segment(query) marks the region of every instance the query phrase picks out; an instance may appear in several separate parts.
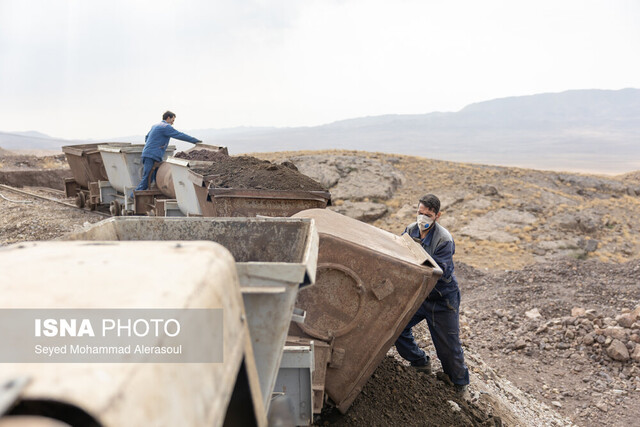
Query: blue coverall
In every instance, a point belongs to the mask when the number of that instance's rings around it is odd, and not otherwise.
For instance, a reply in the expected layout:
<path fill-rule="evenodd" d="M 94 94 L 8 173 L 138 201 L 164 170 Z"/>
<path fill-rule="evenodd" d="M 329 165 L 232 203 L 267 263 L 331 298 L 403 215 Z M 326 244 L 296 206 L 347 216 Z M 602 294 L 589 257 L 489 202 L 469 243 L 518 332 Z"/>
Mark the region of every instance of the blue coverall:
<path fill-rule="evenodd" d="M 437 355 L 443 366 L 443 371 L 447 374 L 454 384 L 461 385 L 469 384 L 469 373 L 464 361 L 464 356 L 459 334 L 459 314 L 460 292 L 454 272 L 453 255 L 455 251 L 455 244 L 449 232 L 436 222 L 424 239 L 420 238 L 419 228 L 414 224 L 407 227 L 404 232 L 421 241 L 422 246 L 443 270 L 443 274 L 436 285 L 411 319 L 395 343 L 398 353 L 414 366 L 423 366 L 429 362 L 429 356 L 415 343 L 411 328 L 424 319 L 427 323 Z M 434 235 L 438 241 L 434 243 Z"/>
<path fill-rule="evenodd" d="M 148 189 L 149 183 L 149 176 L 153 168 L 154 162 L 161 162 L 169 143 L 170 138 L 173 138 L 193 143 L 197 143 L 202 141 L 174 129 L 170 124 L 163 120 L 163 121 L 153 126 L 145 138 L 145 145 L 142 153 L 143 171 L 142 179 L 135 191 Z M 154 170 L 151 181 L 155 180 L 156 170 Z"/>

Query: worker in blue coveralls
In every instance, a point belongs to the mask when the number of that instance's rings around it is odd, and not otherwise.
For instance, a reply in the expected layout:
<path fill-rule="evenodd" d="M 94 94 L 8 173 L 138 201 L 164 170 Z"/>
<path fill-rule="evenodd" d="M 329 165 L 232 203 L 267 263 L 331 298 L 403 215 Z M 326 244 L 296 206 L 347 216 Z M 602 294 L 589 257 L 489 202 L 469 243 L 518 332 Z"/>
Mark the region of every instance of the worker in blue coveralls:
<path fill-rule="evenodd" d="M 455 243 L 450 233 L 437 222 L 440 217 L 440 201 L 433 193 L 420 197 L 417 215 L 417 221 L 407 226 L 404 232 L 419 242 L 426 251 L 436 262 L 444 273 L 407 325 L 395 343 L 398 353 L 416 369 L 431 374 L 430 357 L 416 344 L 411 329 L 422 320 L 426 320 L 435 349 L 444 371 L 454 385 L 456 391 L 462 394 L 468 394 L 469 374 L 464 361 L 464 355 L 459 335 L 459 317 L 460 291 L 454 272 L 453 256 L 455 252 Z"/>
<path fill-rule="evenodd" d="M 174 138 L 196 144 L 203 141 L 178 131 L 172 127 L 176 117 L 174 113 L 170 111 L 166 111 L 162 117 L 163 121 L 153 126 L 145 138 L 145 145 L 142 152 L 143 172 L 142 180 L 134 191 L 144 190 L 148 189 L 151 182 L 155 180 L 157 170 L 153 168 L 156 162 L 162 162 L 164 155 L 169 143 L 170 138 Z"/>

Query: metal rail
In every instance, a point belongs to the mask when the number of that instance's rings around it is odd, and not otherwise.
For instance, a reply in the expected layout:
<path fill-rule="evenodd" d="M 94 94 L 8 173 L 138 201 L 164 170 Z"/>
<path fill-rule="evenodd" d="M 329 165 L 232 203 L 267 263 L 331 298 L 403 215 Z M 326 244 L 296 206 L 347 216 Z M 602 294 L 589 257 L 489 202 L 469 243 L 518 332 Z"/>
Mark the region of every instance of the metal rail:
<path fill-rule="evenodd" d="M 65 196 L 65 191 L 52 188 L 44 187 L 29 187 L 32 188 L 34 190 L 36 190 L 51 193 L 60 196 Z"/>
<path fill-rule="evenodd" d="M 6 190 L 25 195 L 39 199 L 56 203 L 60 204 L 67 207 L 73 208 L 77 210 L 81 210 L 82 212 L 100 215 L 103 216 L 109 217 L 112 215 L 97 211 L 88 211 L 83 209 L 79 209 L 76 205 L 71 204 L 52 198 L 47 197 L 21 190 L 2 184 L 0 184 L 0 189 Z"/>
<path fill-rule="evenodd" d="M 33 203 L 33 201 L 31 200 L 13 200 L 8 198 L 1 194 L 0 193 L 0 198 L 13 203 Z"/>

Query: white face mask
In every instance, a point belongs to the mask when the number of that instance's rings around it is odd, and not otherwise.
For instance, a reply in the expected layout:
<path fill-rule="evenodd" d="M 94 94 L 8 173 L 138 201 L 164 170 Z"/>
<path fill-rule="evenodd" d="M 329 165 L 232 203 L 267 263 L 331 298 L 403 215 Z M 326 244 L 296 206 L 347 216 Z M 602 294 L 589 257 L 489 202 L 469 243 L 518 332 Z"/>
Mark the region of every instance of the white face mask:
<path fill-rule="evenodd" d="M 427 216 L 422 214 L 418 214 L 417 217 L 417 223 L 419 226 L 421 230 L 425 230 L 429 228 L 430 227 L 432 222 L 430 218 Z"/>

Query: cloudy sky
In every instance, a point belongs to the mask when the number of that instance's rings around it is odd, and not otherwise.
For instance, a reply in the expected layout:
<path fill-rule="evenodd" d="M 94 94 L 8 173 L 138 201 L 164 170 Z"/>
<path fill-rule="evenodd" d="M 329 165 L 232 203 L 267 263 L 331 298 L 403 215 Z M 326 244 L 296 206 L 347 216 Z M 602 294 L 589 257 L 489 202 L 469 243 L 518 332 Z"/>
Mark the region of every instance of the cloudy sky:
<path fill-rule="evenodd" d="M 225 128 L 239 126 L 312 126 L 349 118 L 394 113 L 426 113 L 436 111 L 456 111 L 470 103 L 502 97 L 575 89 L 640 87 L 640 1 L 634 0 L 436 0 L 112 0 L 105 2 L 82 0 L 0 0 L 0 131 L 36 130 L 62 138 L 101 138 L 145 133 L 167 108 L 177 113 L 177 129 Z"/>

